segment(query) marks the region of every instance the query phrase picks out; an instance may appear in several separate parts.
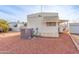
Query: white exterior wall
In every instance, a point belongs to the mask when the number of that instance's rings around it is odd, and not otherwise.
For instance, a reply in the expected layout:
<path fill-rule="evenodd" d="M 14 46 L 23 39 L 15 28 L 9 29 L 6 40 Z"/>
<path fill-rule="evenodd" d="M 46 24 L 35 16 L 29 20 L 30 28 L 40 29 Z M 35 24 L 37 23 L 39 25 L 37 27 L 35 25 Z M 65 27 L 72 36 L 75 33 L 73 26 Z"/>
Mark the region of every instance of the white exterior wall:
<path fill-rule="evenodd" d="M 59 26 L 46 26 L 46 24 L 40 28 L 43 28 L 39 30 L 41 31 L 40 32 L 42 36 L 51 37 L 58 37 L 59 36 L 58 27 Z"/>
<path fill-rule="evenodd" d="M 59 36 L 58 27 L 58 23 L 56 23 L 56 26 L 47 26 L 45 22 L 42 21 L 44 20 L 43 17 L 37 17 L 37 15 L 34 15 L 29 17 L 28 15 L 27 20 L 27 28 L 31 28 L 35 29 L 38 28 L 38 34 L 45 37 L 58 37 Z M 44 16 L 48 15 L 48 14 L 43 14 L 45 15 L 41 14 Z M 49 14 L 50 15 L 48 16 L 52 16 L 52 14 Z M 54 14 L 53 15 L 54 17 Z M 57 15 L 57 14 L 56 13 L 56 15 Z"/>
<path fill-rule="evenodd" d="M 12 31 L 16 32 L 20 31 L 20 28 L 17 24 L 17 27 L 14 27 L 15 24 L 9 24 L 9 26 L 12 30 Z"/>

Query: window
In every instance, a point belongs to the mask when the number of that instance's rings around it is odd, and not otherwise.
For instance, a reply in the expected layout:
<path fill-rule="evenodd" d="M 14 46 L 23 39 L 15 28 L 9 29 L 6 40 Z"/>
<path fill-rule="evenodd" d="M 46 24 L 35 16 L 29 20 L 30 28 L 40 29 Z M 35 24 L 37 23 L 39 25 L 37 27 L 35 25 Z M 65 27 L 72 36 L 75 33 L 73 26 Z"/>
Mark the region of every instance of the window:
<path fill-rule="evenodd" d="M 46 25 L 49 26 L 56 26 L 56 22 L 46 22 Z"/>

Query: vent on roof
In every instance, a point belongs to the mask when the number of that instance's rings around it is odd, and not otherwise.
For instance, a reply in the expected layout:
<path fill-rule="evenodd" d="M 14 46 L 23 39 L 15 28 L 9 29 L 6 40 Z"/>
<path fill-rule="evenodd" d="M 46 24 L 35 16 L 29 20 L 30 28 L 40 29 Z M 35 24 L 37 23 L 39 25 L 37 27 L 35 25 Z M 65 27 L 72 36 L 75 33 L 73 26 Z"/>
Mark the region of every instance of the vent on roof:
<path fill-rule="evenodd" d="M 38 17 L 43 17 L 40 15 L 38 15 Z"/>

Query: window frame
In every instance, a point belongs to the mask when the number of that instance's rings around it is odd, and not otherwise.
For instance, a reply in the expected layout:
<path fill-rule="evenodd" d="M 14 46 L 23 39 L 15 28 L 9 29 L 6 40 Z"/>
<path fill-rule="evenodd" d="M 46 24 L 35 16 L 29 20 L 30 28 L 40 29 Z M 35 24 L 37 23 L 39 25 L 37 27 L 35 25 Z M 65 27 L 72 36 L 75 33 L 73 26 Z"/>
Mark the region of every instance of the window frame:
<path fill-rule="evenodd" d="M 46 25 L 49 26 L 56 26 L 56 22 L 46 22 Z"/>

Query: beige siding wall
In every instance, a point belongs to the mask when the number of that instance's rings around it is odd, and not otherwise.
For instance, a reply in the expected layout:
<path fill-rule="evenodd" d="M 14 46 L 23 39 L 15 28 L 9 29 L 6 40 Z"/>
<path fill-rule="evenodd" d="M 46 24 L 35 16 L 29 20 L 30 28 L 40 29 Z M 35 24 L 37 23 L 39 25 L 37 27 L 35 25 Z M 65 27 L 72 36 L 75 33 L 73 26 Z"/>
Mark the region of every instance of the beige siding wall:
<path fill-rule="evenodd" d="M 41 25 L 42 21 L 42 18 L 41 17 L 39 18 L 28 18 L 27 23 L 27 27 L 30 28 L 40 28 L 42 24 Z"/>
<path fill-rule="evenodd" d="M 41 17 L 28 17 L 27 20 L 28 18 L 27 23 L 27 27 L 30 28 L 34 28 L 34 29 L 38 28 L 38 32 L 40 32 L 38 34 L 45 37 L 58 37 L 59 36 L 58 27 L 58 23 L 56 23 L 56 26 L 46 26 L 46 23 L 42 21 L 45 20 Z"/>
<path fill-rule="evenodd" d="M 58 31 L 58 27 L 41 27 L 43 28 L 39 30 L 41 31 L 38 32 L 40 32 L 42 36 L 51 37 L 58 37 L 59 36 Z"/>

